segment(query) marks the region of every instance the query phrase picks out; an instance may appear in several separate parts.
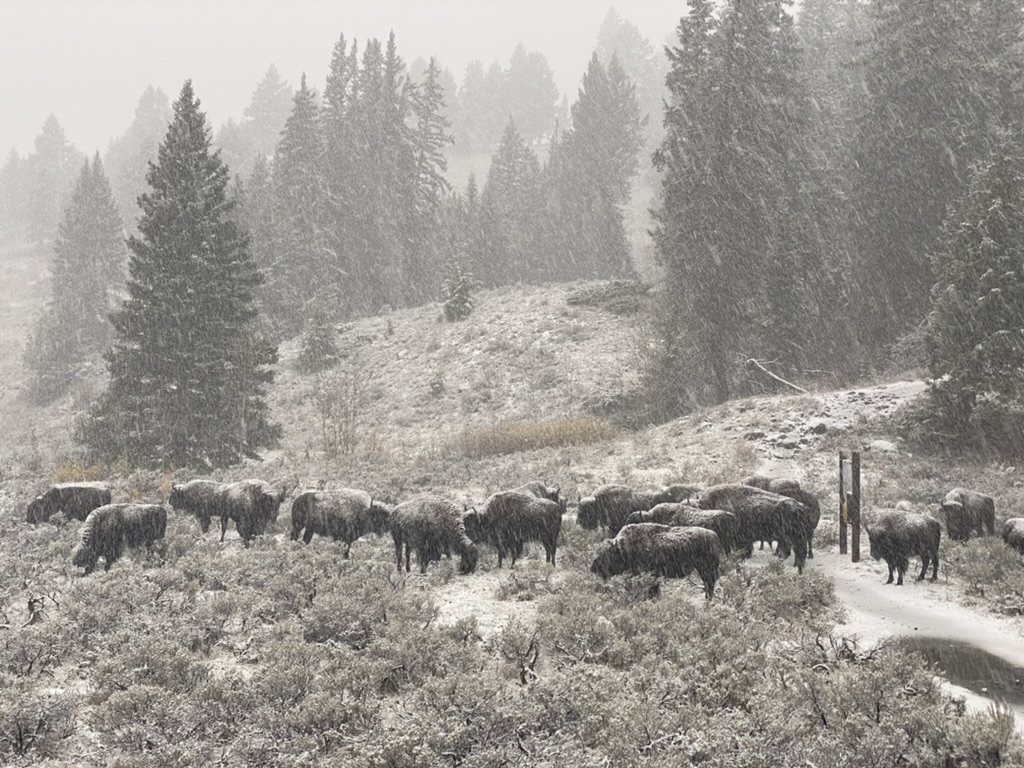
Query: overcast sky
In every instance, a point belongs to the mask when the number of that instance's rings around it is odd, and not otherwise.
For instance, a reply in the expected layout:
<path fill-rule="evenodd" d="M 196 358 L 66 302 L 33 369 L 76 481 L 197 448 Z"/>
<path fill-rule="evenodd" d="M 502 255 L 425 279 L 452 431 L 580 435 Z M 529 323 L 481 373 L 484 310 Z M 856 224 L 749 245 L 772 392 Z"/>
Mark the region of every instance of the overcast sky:
<path fill-rule="evenodd" d="M 131 122 L 138 99 L 149 84 L 160 87 L 173 101 L 186 78 L 190 78 L 214 131 L 230 117 L 240 118 L 255 88 L 272 62 L 294 88 L 302 72 L 321 91 L 334 44 L 342 32 L 347 40 L 385 39 L 394 30 L 399 53 L 408 65 L 419 56 L 435 55 L 460 83 L 469 60 L 507 65 L 516 43 L 544 54 L 563 93 L 573 102 L 601 23 L 612 6 L 659 47 L 672 33 L 686 7 L 685 0 L 632 0 L 618 3 L 601 0 L 119 0 L 0 0 L 0 160 L 13 147 L 26 156 L 49 113 L 55 114 L 70 141 L 85 153 L 104 152 L 110 139 L 123 133 Z"/>

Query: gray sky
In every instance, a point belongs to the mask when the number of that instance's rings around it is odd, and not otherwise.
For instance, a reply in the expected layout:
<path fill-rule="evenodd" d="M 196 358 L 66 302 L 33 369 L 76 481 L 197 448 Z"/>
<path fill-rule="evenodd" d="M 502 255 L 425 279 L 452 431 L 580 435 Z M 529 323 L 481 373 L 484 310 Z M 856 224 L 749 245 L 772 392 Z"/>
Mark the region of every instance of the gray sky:
<path fill-rule="evenodd" d="M 0 160 L 12 147 L 27 155 L 48 114 L 56 115 L 70 141 L 85 153 L 104 152 L 110 139 L 123 133 L 131 122 L 138 99 L 149 84 L 160 87 L 173 101 L 186 78 L 190 78 L 214 131 L 230 117 L 239 118 L 271 62 L 294 88 L 305 71 L 309 82 L 321 90 L 334 45 L 342 32 L 348 40 L 384 39 L 394 29 L 399 52 L 407 64 L 419 56 L 435 55 L 460 83 L 467 63 L 473 59 L 507 66 L 516 43 L 545 55 L 561 91 L 573 102 L 601 23 L 612 6 L 656 46 L 664 43 L 687 8 L 684 0 L 477 0 L 45 0 L 0 0 Z"/>

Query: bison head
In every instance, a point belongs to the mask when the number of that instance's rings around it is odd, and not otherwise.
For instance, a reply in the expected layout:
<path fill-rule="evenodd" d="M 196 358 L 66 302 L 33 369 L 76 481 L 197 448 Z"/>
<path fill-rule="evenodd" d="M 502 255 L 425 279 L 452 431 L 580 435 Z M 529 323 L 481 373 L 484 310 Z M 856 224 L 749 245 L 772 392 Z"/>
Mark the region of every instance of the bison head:
<path fill-rule="evenodd" d="M 73 565 L 77 567 L 83 567 L 88 574 L 94 568 L 98 558 L 94 549 L 90 546 L 80 542 L 72 551 L 71 556 Z"/>
<path fill-rule="evenodd" d="M 369 509 L 369 517 L 370 529 L 372 533 L 380 534 L 387 533 L 390 529 L 390 522 L 393 510 L 390 506 L 382 502 L 376 501 L 371 498 Z"/>
<path fill-rule="evenodd" d="M 591 572 L 605 580 L 622 572 L 620 555 L 615 545 L 612 541 L 606 540 L 598 546 L 597 553 L 590 568 Z"/>
<path fill-rule="evenodd" d="M 488 536 L 485 527 L 485 517 L 476 508 L 471 508 L 463 514 L 462 520 L 466 533 L 470 540 L 476 543 L 484 542 Z"/>
<path fill-rule="evenodd" d="M 460 556 L 460 567 L 459 569 L 462 574 L 466 574 L 474 572 L 477 566 L 478 560 L 478 551 L 475 545 L 471 543 L 467 543 L 462 549 Z"/>

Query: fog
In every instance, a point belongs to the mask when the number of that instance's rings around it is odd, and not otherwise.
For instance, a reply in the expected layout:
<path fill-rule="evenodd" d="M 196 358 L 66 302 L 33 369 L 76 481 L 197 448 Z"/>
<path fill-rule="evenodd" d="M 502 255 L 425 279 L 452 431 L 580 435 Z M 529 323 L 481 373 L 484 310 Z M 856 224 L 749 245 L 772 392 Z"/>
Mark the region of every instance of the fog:
<path fill-rule="evenodd" d="M 56 115 L 70 141 L 85 153 L 104 152 L 110 139 L 123 133 L 131 121 L 138 98 L 149 84 L 161 88 L 173 100 L 185 78 L 191 78 L 214 131 L 230 117 L 238 118 L 271 63 L 293 87 L 304 71 L 311 83 L 322 89 L 334 43 L 342 33 L 347 40 L 385 39 L 393 29 L 404 62 L 432 55 L 461 82 L 467 63 L 478 58 L 486 67 L 495 60 L 506 67 L 516 43 L 544 54 L 555 75 L 556 84 L 572 103 L 602 22 L 613 4 L 584 0 L 303 0 L 285 3 L 267 0 L 5 0 L 0 3 L 0 151 L 28 154 L 48 114 Z M 686 6 L 683 2 L 645 0 L 641 3 L 620 3 L 615 9 L 656 46 L 667 42 Z"/>

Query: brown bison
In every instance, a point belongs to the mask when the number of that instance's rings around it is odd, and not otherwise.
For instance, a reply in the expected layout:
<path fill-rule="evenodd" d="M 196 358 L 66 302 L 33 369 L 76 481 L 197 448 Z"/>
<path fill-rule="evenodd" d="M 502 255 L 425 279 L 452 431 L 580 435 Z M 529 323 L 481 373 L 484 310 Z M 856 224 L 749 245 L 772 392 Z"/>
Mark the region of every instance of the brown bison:
<path fill-rule="evenodd" d="M 627 525 L 639 523 L 657 523 L 672 526 L 702 527 L 712 531 L 718 536 L 723 548 L 726 553 L 737 547 L 740 539 L 739 521 L 735 514 L 724 510 L 705 510 L 679 503 L 666 503 L 657 505 L 647 512 L 634 512 L 629 515 L 626 522 Z"/>
<path fill-rule="evenodd" d="M 454 552 L 460 556 L 460 572 L 469 573 L 475 570 L 478 558 L 477 548 L 467 535 L 464 523 L 462 510 L 452 502 L 438 496 L 426 496 L 398 504 L 392 512 L 390 527 L 395 548 L 398 571 L 402 571 L 403 546 L 405 561 L 405 571 L 409 572 L 411 551 L 416 550 L 421 573 L 426 573 L 429 562 L 440 559 L 442 555 Z"/>
<path fill-rule="evenodd" d="M 1020 554 L 1024 554 L 1024 518 L 1017 518 L 1007 519 L 1002 528 L 1002 538 L 1005 544 L 1014 549 Z"/>
<path fill-rule="evenodd" d="M 624 525 L 615 538 L 601 542 L 590 570 L 603 579 L 627 572 L 633 574 L 648 573 L 667 578 L 685 578 L 695 569 L 703 584 L 706 597 L 712 599 L 719 572 L 721 545 L 716 533 L 700 527 L 675 527 L 652 523 Z"/>
<path fill-rule="evenodd" d="M 949 537 L 956 541 L 967 541 L 974 530 L 980 536 L 985 535 L 986 531 L 990 535 L 995 535 L 995 509 L 993 497 L 983 493 L 962 488 L 954 488 L 946 494 L 940 505 L 940 516 L 945 522 Z"/>
<path fill-rule="evenodd" d="M 301 494 L 293 501 L 291 509 L 292 528 L 291 539 L 296 541 L 305 528 L 303 540 L 308 545 L 315 533 L 345 542 L 344 557 L 348 559 L 352 542 L 370 533 L 382 534 L 389 530 L 392 509 L 388 506 L 375 500 L 365 491 L 354 489 L 310 490 Z"/>
<path fill-rule="evenodd" d="M 636 491 L 626 485 L 601 485 L 592 496 L 584 497 L 579 501 L 577 513 L 577 524 L 586 529 L 607 528 L 609 537 L 614 537 L 625 524 L 627 518 L 632 512 L 647 511 L 661 503 L 669 503 L 677 501 L 675 493 L 667 488 L 649 491 Z"/>
<path fill-rule="evenodd" d="M 84 568 L 86 574 L 91 573 L 100 557 L 105 558 L 105 569 L 109 569 L 125 550 L 131 548 L 148 547 L 165 536 L 167 517 L 166 509 L 160 504 L 119 503 L 101 506 L 89 513 L 82 530 L 82 540 L 72 551 L 72 565 Z"/>
<path fill-rule="evenodd" d="M 47 521 L 55 514 L 62 511 L 66 518 L 84 521 L 94 509 L 111 503 L 111 491 L 105 483 L 62 483 L 53 485 L 44 493 L 38 496 L 28 504 L 26 517 L 28 522 L 33 524 Z"/>
<path fill-rule="evenodd" d="M 283 485 L 276 488 L 265 481 L 250 479 L 227 484 L 218 491 L 218 503 L 221 519 L 221 541 L 224 540 L 228 520 L 234 520 L 238 534 L 247 547 L 255 537 L 264 533 L 271 522 L 276 522 L 280 506 L 288 494 L 287 488 Z"/>
<path fill-rule="evenodd" d="M 873 559 L 886 561 L 888 568 L 888 584 L 893 582 L 894 569 L 898 574 L 897 585 L 903 585 L 905 572 L 909 566 L 909 557 L 916 554 L 922 558 L 922 569 L 917 581 L 923 580 L 931 563 L 933 568 L 932 581 L 936 581 L 939 562 L 939 548 L 941 529 L 939 522 L 929 515 L 900 511 L 889 511 L 882 514 L 874 524 L 866 527 L 870 543 L 870 554 Z"/>
<path fill-rule="evenodd" d="M 522 554 L 525 544 L 530 541 L 538 541 L 544 546 L 546 561 L 554 565 L 564 506 L 549 498 L 542 498 L 516 490 L 494 493 L 480 511 L 469 511 L 463 518 L 467 533 L 475 543 L 490 543 L 496 548 L 498 556 L 498 568 L 502 566 L 505 553 L 510 553 L 512 566 Z"/>
<path fill-rule="evenodd" d="M 218 491 L 224 484 L 210 480 L 196 479 L 185 483 L 173 485 L 169 497 L 169 502 L 172 509 L 190 514 L 196 517 L 203 533 L 208 533 L 212 518 L 221 516 L 221 511 L 218 505 Z"/>
<path fill-rule="evenodd" d="M 720 509 L 734 513 L 739 521 L 739 536 L 738 547 L 749 558 L 752 554 L 754 541 L 777 541 L 781 551 L 794 553 L 795 566 L 801 574 L 805 564 L 807 549 L 807 542 L 813 530 L 808 523 L 813 515 L 805 505 L 791 498 L 743 484 L 724 484 L 705 489 L 697 505 L 702 509 Z"/>

